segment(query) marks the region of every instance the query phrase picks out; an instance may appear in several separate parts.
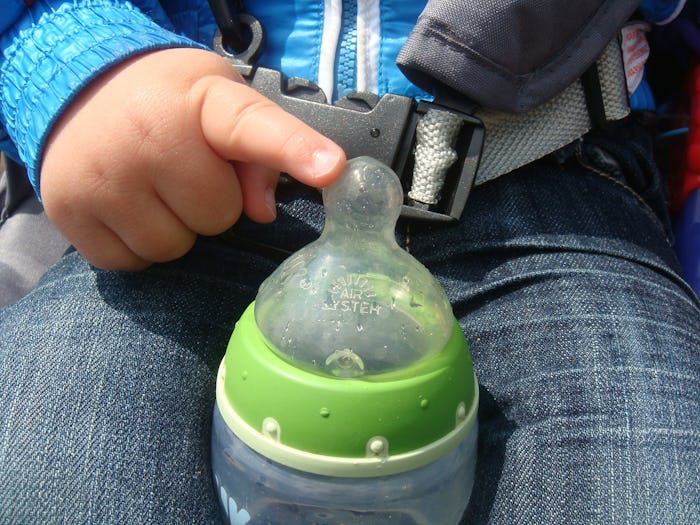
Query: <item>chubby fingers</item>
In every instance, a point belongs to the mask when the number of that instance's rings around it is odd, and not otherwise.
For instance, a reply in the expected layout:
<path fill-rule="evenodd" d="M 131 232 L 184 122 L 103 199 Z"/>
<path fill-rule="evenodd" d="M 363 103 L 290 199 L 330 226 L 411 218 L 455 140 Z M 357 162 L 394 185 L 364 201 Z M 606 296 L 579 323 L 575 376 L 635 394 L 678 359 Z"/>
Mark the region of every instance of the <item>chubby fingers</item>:
<path fill-rule="evenodd" d="M 246 85 L 221 76 L 208 76 L 198 80 L 190 90 L 190 101 L 199 113 L 202 132 L 205 139 L 218 155 L 225 159 L 264 166 L 273 170 L 285 172 L 305 184 L 316 187 L 326 186 L 335 180 L 345 166 L 345 154 L 339 146 Z"/>

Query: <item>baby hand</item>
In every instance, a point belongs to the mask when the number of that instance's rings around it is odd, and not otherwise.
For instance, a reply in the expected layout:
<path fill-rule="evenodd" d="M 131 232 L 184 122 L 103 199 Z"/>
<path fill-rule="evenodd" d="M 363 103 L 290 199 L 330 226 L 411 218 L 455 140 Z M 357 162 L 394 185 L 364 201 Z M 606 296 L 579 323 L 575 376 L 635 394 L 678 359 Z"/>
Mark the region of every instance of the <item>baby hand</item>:
<path fill-rule="evenodd" d="M 280 170 L 306 184 L 320 188 L 332 182 L 340 173 L 346 160 L 342 149 L 241 82 L 231 65 L 211 52 L 189 49 L 172 49 L 143 54 L 109 70 L 84 89 L 63 114 L 52 131 L 44 151 L 41 173 L 41 196 L 48 217 L 85 258 L 100 268 L 134 270 L 177 258 L 191 249 L 197 234 L 214 235 L 223 232 L 236 222 L 242 212 L 258 223 L 275 220 L 274 190 Z"/>

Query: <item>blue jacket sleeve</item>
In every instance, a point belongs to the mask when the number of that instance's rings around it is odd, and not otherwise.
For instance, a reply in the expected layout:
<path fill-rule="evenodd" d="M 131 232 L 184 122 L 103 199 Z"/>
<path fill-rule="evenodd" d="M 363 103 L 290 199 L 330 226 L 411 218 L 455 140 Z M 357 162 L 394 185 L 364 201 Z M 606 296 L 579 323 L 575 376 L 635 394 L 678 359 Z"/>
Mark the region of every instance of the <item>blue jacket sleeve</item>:
<path fill-rule="evenodd" d="M 6 33 L 17 21 L 27 9 L 27 5 L 24 0 L 5 0 L 0 6 L 0 34 Z M 3 151 L 14 159 L 19 160 L 18 152 L 8 135 L 2 122 L 0 122 L 0 151 Z"/>
<path fill-rule="evenodd" d="M 115 64 L 144 51 L 176 47 L 201 47 L 191 40 L 168 30 L 128 2 L 113 0 L 81 0 L 69 2 L 62 0 L 34 0 L 28 8 L 23 1 L 11 0 L 2 7 L 0 25 L 4 30 L 0 37 L 0 45 L 3 54 L 0 69 L 0 146 L 11 156 L 25 163 L 34 190 L 39 194 L 39 172 L 43 148 L 53 125 L 66 107 L 79 91 L 94 78 Z"/>

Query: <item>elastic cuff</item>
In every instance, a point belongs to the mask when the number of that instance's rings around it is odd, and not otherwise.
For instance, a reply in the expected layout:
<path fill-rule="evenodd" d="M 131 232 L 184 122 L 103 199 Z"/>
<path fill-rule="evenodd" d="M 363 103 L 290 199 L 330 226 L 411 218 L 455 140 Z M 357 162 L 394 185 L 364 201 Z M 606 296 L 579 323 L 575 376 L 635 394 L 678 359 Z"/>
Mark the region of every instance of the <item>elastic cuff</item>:
<path fill-rule="evenodd" d="M 163 29 L 131 5 L 106 1 L 94 1 L 82 6 L 67 3 L 54 12 L 46 13 L 30 30 L 22 31 L 5 53 L 5 61 L 0 72 L 0 83 L 2 91 L 2 109 L 8 133 L 16 145 L 20 156 L 27 167 L 27 172 L 35 192 L 39 196 L 39 172 L 44 145 L 53 125 L 69 103 L 85 85 L 112 66 L 132 56 L 147 51 L 177 47 L 203 47 L 191 40 Z"/>

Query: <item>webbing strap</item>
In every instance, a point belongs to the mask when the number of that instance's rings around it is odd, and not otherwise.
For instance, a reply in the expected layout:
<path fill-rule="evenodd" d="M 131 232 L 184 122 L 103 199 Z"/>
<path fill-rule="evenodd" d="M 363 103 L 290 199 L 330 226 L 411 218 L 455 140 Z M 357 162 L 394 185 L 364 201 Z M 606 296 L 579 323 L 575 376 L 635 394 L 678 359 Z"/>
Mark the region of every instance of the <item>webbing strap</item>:
<path fill-rule="evenodd" d="M 525 113 L 514 113 L 485 109 L 476 110 L 475 114 L 483 123 L 486 131 L 485 140 L 475 183 L 480 184 L 504 174 L 555 151 L 579 138 L 594 127 L 596 116 L 592 118 L 584 84 L 581 80 L 577 80 L 557 96 L 538 107 Z M 425 204 L 436 204 L 447 171 L 457 157 L 454 145 L 460 122 L 448 111 L 430 110 L 417 126 L 413 182 L 409 197 Z M 621 52 L 618 41 L 614 40 L 606 48 L 596 64 L 606 120 L 619 120 L 629 114 L 628 98 Z"/>
<path fill-rule="evenodd" d="M 544 156 L 578 139 L 593 128 L 582 81 L 577 80 L 557 96 L 529 112 L 516 114 L 483 109 L 476 112 L 476 116 L 481 119 L 486 130 L 485 140 L 475 184 L 481 184 Z M 630 113 L 624 70 L 619 42 L 615 39 L 606 47 L 597 64 L 606 118 L 609 121 L 622 119 Z"/>
<path fill-rule="evenodd" d="M 407 197 L 416 201 L 428 204 L 434 204 L 438 201 L 445 179 L 447 171 L 457 159 L 458 155 L 454 148 L 455 142 L 463 121 L 450 112 L 436 109 L 430 109 L 416 126 L 415 164 L 414 162 L 412 185 Z"/>

